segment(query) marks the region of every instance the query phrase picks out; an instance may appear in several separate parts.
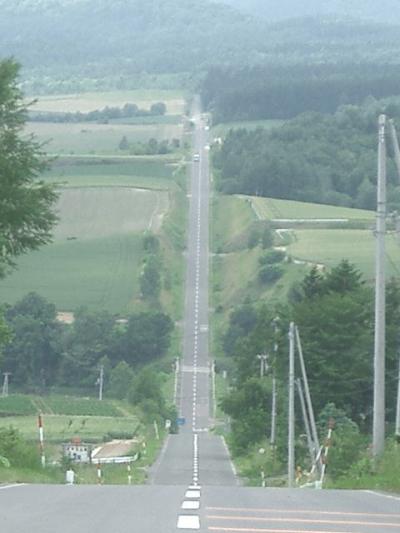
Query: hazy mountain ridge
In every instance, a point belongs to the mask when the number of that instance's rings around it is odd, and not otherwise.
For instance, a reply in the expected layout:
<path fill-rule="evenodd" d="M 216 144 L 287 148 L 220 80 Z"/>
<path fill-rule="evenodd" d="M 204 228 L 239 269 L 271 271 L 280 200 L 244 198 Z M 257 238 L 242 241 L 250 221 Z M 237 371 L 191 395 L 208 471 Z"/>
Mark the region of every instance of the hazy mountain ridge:
<path fill-rule="evenodd" d="M 90 79 L 130 76 L 144 72 L 152 74 L 200 73 L 213 65 L 253 66 L 263 64 L 334 63 L 347 61 L 397 63 L 400 56 L 400 26 L 383 26 L 374 22 L 359 21 L 334 17 L 281 20 L 273 23 L 259 16 L 246 15 L 227 5 L 211 0 L 88 0 L 0 0 L 0 48 L 2 56 L 13 56 L 23 64 L 25 73 L 35 68 L 34 78 L 39 79 L 44 76 L 55 76 L 59 79 L 71 77 Z"/>
<path fill-rule="evenodd" d="M 380 3 L 373 0 L 307 0 L 307 2 L 300 2 L 297 0 L 218 0 L 218 1 L 234 7 L 248 13 L 264 17 L 271 20 L 289 19 L 287 18 L 312 16 L 319 17 L 323 16 L 336 15 L 340 17 L 366 19 L 382 22 L 396 23 L 400 23 L 400 2 L 397 0 L 380 0 Z"/>

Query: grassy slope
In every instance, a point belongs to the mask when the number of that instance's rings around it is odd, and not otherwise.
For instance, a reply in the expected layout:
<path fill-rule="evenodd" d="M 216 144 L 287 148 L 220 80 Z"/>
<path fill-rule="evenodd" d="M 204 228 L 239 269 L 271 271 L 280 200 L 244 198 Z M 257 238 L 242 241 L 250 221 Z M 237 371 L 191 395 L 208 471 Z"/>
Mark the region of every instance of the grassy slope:
<path fill-rule="evenodd" d="M 217 353 L 221 353 L 219 346 L 220 335 L 225 329 L 230 311 L 237 306 L 247 301 L 258 303 L 266 302 L 271 303 L 284 299 L 293 283 L 302 279 L 312 265 L 317 263 L 330 267 L 339 263 L 345 257 L 355 264 L 369 280 L 374 277 L 374 237 L 370 228 L 374 223 L 374 212 L 368 211 L 281 200 L 240 196 L 215 196 L 211 229 L 213 238 L 212 305 L 215 310 L 212 335 L 214 349 Z M 247 237 L 254 221 L 261 218 L 265 220 L 276 219 L 350 219 L 349 229 L 338 229 L 334 226 L 330 229 L 314 227 L 306 230 L 303 224 L 291 224 L 293 229 L 280 235 L 275 234 L 275 245 L 284 247 L 291 258 L 296 261 L 282 264 L 284 275 L 277 283 L 271 286 L 260 284 L 257 278 L 259 268 L 258 259 L 265 251 L 258 247 L 248 250 L 247 245 Z M 399 276 L 400 248 L 394 236 L 389 234 L 387 238 L 387 270 L 389 276 Z M 354 229 L 350 226 L 359 220 L 366 223 L 365 229 Z"/>

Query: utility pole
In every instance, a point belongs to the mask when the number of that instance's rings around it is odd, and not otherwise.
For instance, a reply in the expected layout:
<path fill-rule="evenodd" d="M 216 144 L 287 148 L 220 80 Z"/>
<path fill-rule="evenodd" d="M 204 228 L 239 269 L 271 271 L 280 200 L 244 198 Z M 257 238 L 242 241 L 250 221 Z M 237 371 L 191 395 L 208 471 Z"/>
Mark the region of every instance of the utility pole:
<path fill-rule="evenodd" d="M 291 322 L 289 332 L 289 387 L 288 424 L 288 487 L 290 488 L 294 486 L 295 463 L 295 451 L 294 447 L 295 443 L 295 415 L 294 408 L 295 362 L 294 360 L 295 356 L 295 326 L 293 322 Z"/>
<path fill-rule="evenodd" d="M 257 357 L 260 361 L 260 376 L 261 378 L 264 377 L 264 373 L 268 370 L 268 363 L 267 365 L 268 354 L 258 354 Z"/>
<path fill-rule="evenodd" d="M 313 408 L 308 382 L 304 360 L 303 352 L 298 328 L 296 326 L 295 330 L 298 350 L 300 362 L 301 369 L 304 385 L 304 389 L 306 398 L 306 402 L 308 409 L 312 437 L 314 445 L 314 457 L 316 458 L 318 454 L 320 447 Z"/>
<path fill-rule="evenodd" d="M 103 397 L 103 393 L 104 375 L 104 365 L 101 365 L 100 368 L 100 373 L 98 381 L 99 387 L 99 398 L 98 396 L 99 401 L 102 401 Z"/>
<path fill-rule="evenodd" d="M 271 425 L 270 444 L 273 449 L 275 447 L 276 439 L 276 424 L 277 406 L 276 408 L 277 400 L 277 386 L 275 374 L 275 368 L 277 357 L 278 349 L 277 334 L 279 330 L 278 325 L 279 320 L 279 316 L 273 320 L 273 326 L 275 335 L 274 350 L 274 363 L 273 367 L 272 388 L 272 395 L 271 418 Z"/>
<path fill-rule="evenodd" d="M 275 375 L 273 375 L 272 382 L 272 395 L 271 418 L 271 425 L 270 444 L 273 449 L 275 447 L 276 439 L 276 420 L 277 408 L 276 410 L 277 390 L 276 379 Z"/>
<path fill-rule="evenodd" d="M 398 383 L 397 400 L 396 417 L 396 421 L 395 434 L 397 439 L 399 440 L 400 438 L 400 356 L 399 358 L 399 362 Z"/>
<path fill-rule="evenodd" d="M 3 375 L 4 377 L 2 391 L 2 396 L 4 397 L 8 397 L 9 391 L 9 376 L 12 374 L 9 372 L 4 372 Z"/>
<path fill-rule="evenodd" d="M 373 455 L 376 457 L 382 454 L 384 450 L 385 430 L 385 243 L 386 221 L 386 141 L 385 137 L 386 115 L 379 115 L 378 155 L 377 205 L 376 240 L 376 271 L 375 294 L 375 327 L 374 350 L 374 393 L 373 416 Z"/>
<path fill-rule="evenodd" d="M 315 463 L 316 457 L 313 440 L 311 434 L 310 425 L 305 403 L 304 397 L 303 390 L 300 378 L 299 377 L 296 381 L 303 417 L 306 432 L 307 442 L 308 447 L 310 455 L 312 465 Z"/>

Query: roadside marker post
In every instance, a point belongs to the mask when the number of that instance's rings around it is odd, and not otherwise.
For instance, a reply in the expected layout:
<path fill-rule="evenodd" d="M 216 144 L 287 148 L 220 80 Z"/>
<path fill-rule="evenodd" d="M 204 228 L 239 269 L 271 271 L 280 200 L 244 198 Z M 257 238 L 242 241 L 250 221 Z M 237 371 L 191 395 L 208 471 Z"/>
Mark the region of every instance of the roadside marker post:
<path fill-rule="evenodd" d="M 38 419 L 39 439 L 39 444 L 41 459 L 41 463 L 43 468 L 45 468 L 46 464 L 45 456 L 44 451 L 44 437 L 43 422 L 41 413 L 38 414 Z"/>
<path fill-rule="evenodd" d="M 97 483 L 100 485 L 102 482 L 102 476 L 101 465 L 99 461 L 97 464 Z"/>

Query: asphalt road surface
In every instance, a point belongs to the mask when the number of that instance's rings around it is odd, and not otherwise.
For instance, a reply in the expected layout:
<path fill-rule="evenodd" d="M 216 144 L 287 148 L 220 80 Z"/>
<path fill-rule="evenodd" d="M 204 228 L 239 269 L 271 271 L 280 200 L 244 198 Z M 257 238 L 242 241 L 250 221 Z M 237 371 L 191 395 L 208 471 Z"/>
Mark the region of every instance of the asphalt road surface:
<path fill-rule="evenodd" d="M 187 258 L 187 266 L 183 356 L 179 377 L 178 402 L 180 417 L 186 420 L 178 435 L 171 435 L 167 440 L 158 460 L 151 470 L 148 486 L 62 486 L 18 485 L 0 486 L 0 533 L 175 533 L 181 530 L 223 533 L 400 533 L 400 497 L 368 491 L 336 491 L 301 489 L 246 488 L 239 486 L 225 443 L 220 437 L 210 432 L 213 424 L 213 382 L 209 356 L 208 317 L 208 269 L 209 265 L 208 228 L 209 194 L 208 129 L 200 114 L 200 106 L 195 104 L 194 115 L 194 152 L 200 155 L 199 160 L 192 163 Z"/>
<path fill-rule="evenodd" d="M 186 421 L 178 435 L 171 435 L 158 461 L 152 470 L 149 483 L 156 484 L 181 485 L 188 484 L 222 485 L 235 486 L 237 481 L 225 444 L 222 438 L 209 432 L 213 422 L 212 418 L 213 410 L 212 369 L 209 354 L 209 308 L 208 295 L 209 273 L 209 172 L 208 130 L 207 125 L 201 116 L 199 104 L 194 103 L 193 120 L 195 126 L 193 137 L 193 152 L 199 156 L 194 157 L 191 166 L 191 175 L 189 195 L 189 221 L 187 251 L 186 255 L 187 261 L 183 342 L 183 357 L 180 369 L 180 382 L 178 398 L 179 416 Z"/>

